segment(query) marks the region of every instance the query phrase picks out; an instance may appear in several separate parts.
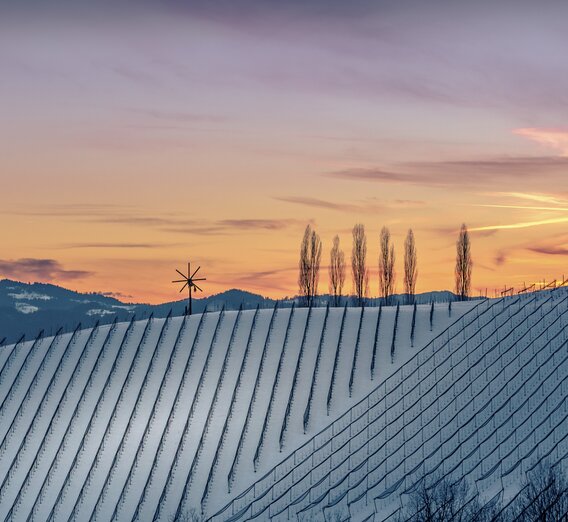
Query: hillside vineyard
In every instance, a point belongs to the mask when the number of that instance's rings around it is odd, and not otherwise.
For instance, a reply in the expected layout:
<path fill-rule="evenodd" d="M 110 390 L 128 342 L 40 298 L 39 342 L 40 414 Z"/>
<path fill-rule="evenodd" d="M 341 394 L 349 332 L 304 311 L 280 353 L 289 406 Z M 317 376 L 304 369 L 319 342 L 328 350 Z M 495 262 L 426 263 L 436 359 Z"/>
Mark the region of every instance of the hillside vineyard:
<path fill-rule="evenodd" d="M 568 456 L 568 352 L 567 348 L 568 294 L 566 288 L 520 296 L 460 303 L 376 308 L 282 308 L 219 312 L 117 323 L 0 347 L 0 520 L 27 521 L 116 521 L 185 520 L 191 512 L 214 522 L 232 520 L 397 520 L 408 494 L 423 476 L 466 478 L 478 490 L 483 501 L 514 499 L 527 472 L 544 460 L 555 464 Z"/>

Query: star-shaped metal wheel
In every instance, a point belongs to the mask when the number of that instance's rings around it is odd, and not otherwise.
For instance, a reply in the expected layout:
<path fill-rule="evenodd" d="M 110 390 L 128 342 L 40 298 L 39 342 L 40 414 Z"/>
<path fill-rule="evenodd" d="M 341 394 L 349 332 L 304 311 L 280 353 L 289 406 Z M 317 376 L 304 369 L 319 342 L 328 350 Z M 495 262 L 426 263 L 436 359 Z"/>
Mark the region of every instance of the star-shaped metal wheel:
<path fill-rule="evenodd" d="M 183 279 L 177 280 L 172 281 L 172 283 L 184 283 L 182 287 L 179 292 L 181 293 L 187 286 L 188 290 L 188 312 L 190 316 L 192 313 L 192 293 L 193 289 L 203 292 L 203 290 L 194 282 L 199 281 L 205 281 L 207 278 L 197 278 L 195 277 L 197 273 L 200 269 L 200 265 L 192 274 L 191 269 L 191 265 L 189 261 L 188 264 L 187 275 L 176 269 L 176 272 L 181 275 Z"/>

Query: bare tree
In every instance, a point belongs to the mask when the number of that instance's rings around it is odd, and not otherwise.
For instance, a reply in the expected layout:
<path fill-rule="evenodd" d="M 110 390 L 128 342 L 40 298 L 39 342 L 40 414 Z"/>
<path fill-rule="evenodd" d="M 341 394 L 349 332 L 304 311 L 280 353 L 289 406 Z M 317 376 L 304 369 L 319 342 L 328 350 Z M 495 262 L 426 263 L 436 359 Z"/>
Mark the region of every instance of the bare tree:
<path fill-rule="evenodd" d="M 510 504 L 504 506 L 500 500 L 493 500 L 483 503 L 477 493 L 468 487 L 464 477 L 461 481 L 452 481 L 447 477 L 433 476 L 429 478 L 424 477 L 420 479 L 408 497 L 404 499 L 404 505 L 398 514 L 398 522 L 556 522 L 568 520 L 568 480 L 559 463 L 554 466 L 542 461 L 526 477 L 520 491 Z"/>
<path fill-rule="evenodd" d="M 299 288 L 299 293 L 303 300 L 305 306 L 312 306 L 314 299 L 317 294 L 322 247 L 322 243 L 320 237 L 310 225 L 307 225 L 303 238 L 300 251 L 299 272 L 298 280 Z"/>
<path fill-rule="evenodd" d="M 399 522 L 487 522 L 496 522 L 500 520 L 495 514 L 493 507 L 489 505 L 482 505 L 477 494 L 471 490 L 465 480 L 452 482 L 446 478 L 433 478 L 429 480 L 422 478 L 417 486 L 410 495 L 404 509 L 399 514 L 398 518 Z"/>
<path fill-rule="evenodd" d="M 344 253 L 340 248 L 340 241 L 339 236 L 336 235 L 333 240 L 333 244 L 330 255 L 329 281 L 330 291 L 333 297 L 333 305 L 339 307 L 345 278 L 345 258 Z"/>
<path fill-rule="evenodd" d="M 382 296 L 384 297 L 386 304 L 389 304 L 391 296 L 394 292 L 396 275 L 395 270 L 395 257 L 394 246 L 391 242 L 391 237 L 389 229 L 383 226 L 380 235 L 379 275 L 380 291 Z"/>
<path fill-rule="evenodd" d="M 359 306 L 363 305 L 368 292 L 368 270 L 366 265 L 367 243 L 364 225 L 360 224 L 356 224 L 353 228 L 352 269 L 353 284 L 354 290 Z"/>
<path fill-rule="evenodd" d="M 456 265 L 455 269 L 456 293 L 462 300 L 468 299 L 470 293 L 472 272 L 471 244 L 467 226 L 462 224 L 457 242 L 456 243 Z"/>
<path fill-rule="evenodd" d="M 526 479 L 520 493 L 507 514 L 509 519 L 519 522 L 530 522 L 534 521 L 553 522 L 564 520 L 568 512 L 568 481 L 560 466 L 553 467 L 546 463 L 539 463 Z"/>
<path fill-rule="evenodd" d="M 408 302 L 410 304 L 414 303 L 415 295 L 415 289 L 418 271 L 417 268 L 417 255 L 414 234 L 412 229 L 409 229 L 406 237 L 404 251 L 404 284 Z"/>

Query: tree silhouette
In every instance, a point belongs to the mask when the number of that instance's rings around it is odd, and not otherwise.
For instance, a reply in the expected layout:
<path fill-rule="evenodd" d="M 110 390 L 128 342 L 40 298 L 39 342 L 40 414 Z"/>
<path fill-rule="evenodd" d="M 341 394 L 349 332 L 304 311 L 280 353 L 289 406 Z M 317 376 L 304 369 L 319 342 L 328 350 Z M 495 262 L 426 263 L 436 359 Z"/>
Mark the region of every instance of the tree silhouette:
<path fill-rule="evenodd" d="M 415 290 L 418 271 L 417 268 L 417 255 L 414 234 L 411 228 L 409 229 L 405 240 L 404 249 L 404 287 L 407 298 L 409 304 L 413 304 L 415 299 Z"/>
<path fill-rule="evenodd" d="M 534 521 L 553 522 L 565 520 L 568 513 L 568 481 L 560 465 L 554 467 L 545 462 L 541 462 L 527 476 L 515 502 L 507 514 L 507 519 L 519 522 L 530 522 Z"/>
<path fill-rule="evenodd" d="M 299 293 L 305 306 L 312 306 L 317 293 L 319 278 L 319 273 L 322 249 L 322 243 L 318 234 L 312 229 L 311 225 L 307 225 L 304 234 L 300 250 L 299 271 L 298 281 L 299 287 Z"/>
<path fill-rule="evenodd" d="M 352 261 L 352 272 L 354 292 L 359 306 L 363 305 L 368 292 L 368 272 L 366 264 L 367 243 L 364 225 L 360 224 L 356 224 L 353 228 L 352 234 L 353 236 Z"/>
<path fill-rule="evenodd" d="M 457 242 L 456 243 L 456 263 L 455 270 L 456 292 L 460 299 L 465 301 L 469 296 L 471 287 L 472 267 L 473 265 L 471 255 L 471 244 L 467 226 L 462 224 Z"/>
<path fill-rule="evenodd" d="M 340 241 L 339 236 L 336 235 L 333 240 L 333 245 L 330 254 L 329 283 L 330 289 L 330 293 L 333 297 L 333 306 L 339 306 L 345 279 L 345 258 L 344 253 L 340 248 Z"/>
<path fill-rule="evenodd" d="M 391 297 L 394 292 L 396 275 L 395 270 L 395 257 L 394 246 L 391 242 L 391 237 L 389 229 L 387 227 L 383 227 L 380 234 L 379 276 L 380 291 L 385 300 L 385 304 L 389 304 Z"/>

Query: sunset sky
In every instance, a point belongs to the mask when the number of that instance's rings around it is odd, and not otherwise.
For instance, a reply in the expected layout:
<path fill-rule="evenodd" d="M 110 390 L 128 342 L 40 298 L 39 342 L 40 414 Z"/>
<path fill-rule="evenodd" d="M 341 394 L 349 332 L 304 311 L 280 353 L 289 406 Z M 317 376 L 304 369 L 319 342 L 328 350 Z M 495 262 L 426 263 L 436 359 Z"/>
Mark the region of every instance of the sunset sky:
<path fill-rule="evenodd" d="M 455 240 L 462 221 L 472 231 L 475 291 L 568 276 L 568 2 L 555 1 L 336 1 L 181 1 L 159 2 L 42 2 L 1 2 L 0 13 L 0 278 L 50 282 L 77 290 L 111 292 L 125 300 L 160 302 L 179 298 L 171 281 L 188 258 L 203 267 L 206 295 L 236 287 L 274 297 L 296 294 L 298 250 L 305 225 L 312 222 L 324 242 L 323 265 L 327 265 L 332 239 L 337 232 L 349 260 L 352 226 L 359 221 L 367 227 L 372 295 L 377 295 L 378 234 L 383 225 L 390 227 L 397 248 L 398 290 L 402 291 L 402 242 L 409 226 L 415 230 L 419 260 L 418 292 L 453 288 Z M 323 268 L 319 292 L 328 291 L 327 270 Z"/>

